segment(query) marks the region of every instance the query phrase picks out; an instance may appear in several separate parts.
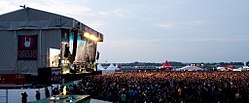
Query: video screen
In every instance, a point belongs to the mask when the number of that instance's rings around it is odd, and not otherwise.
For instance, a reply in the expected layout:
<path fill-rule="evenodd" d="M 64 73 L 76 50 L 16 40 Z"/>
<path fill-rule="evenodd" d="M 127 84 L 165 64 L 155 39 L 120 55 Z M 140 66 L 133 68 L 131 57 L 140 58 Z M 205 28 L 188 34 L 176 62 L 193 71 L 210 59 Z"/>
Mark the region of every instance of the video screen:
<path fill-rule="evenodd" d="M 96 48 L 97 44 L 93 42 L 87 40 L 83 38 L 79 35 L 78 34 L 77 41 L 77 48 L 76 53 L 75 62 L 85 62 L 83 63 L 87 62 L 94 63 L 95 61 L 96 52 Z"/>
<path fill-rule="evenodd" d="M 60 51 L 61 53 L 60 49 L 53 48 L 49 48 L 49 65 L 50 63 L 49 67 L 59 67 Z"/>
<path fill-rule="evenodd" d="M 87 41 L 84 39 L 82 39 L 80 35 L 78 35 L 77 40 L 77 47 L 75 59 L 75 62 L 85 62 L 86 60 L 85 59 L 87 55 L 86 56 L 87 51 L 87 47 L 86 49 L 87 45 Z"/>
<path fill-rule="evenodd" d="M 62 57 L 61 61 L 62 65 L 63 70 L 74 70 L 74 72 L 92 71 L 94 69 L 94 65 L 96 58 L 96 51 L 97 43 L 92 41 L 88 40 L 81 35 L 83 34 L 72 32 L 71 32 L 68 37 L 68 41 L 66 41 L 66 40 L 61 43 Z M 66 49 L 67 48 L 69 49 Z"/>
<path fill-rule="evenodd" d="M 86 53 L 87 57 L 86 60 L 89 59 L 89 62 L 94 63 L 95 62 L 96 50 L 97 44 L 93 42 L 87 42 L 87 55 Z"/>
<path fill-rule="evenodd" d="M 74 36 L 74 35 L 75 34 L 70 34 L 69 37 L 69 51 L 72 56 L 73 51 L 74 47 L 73 49 Z"/>

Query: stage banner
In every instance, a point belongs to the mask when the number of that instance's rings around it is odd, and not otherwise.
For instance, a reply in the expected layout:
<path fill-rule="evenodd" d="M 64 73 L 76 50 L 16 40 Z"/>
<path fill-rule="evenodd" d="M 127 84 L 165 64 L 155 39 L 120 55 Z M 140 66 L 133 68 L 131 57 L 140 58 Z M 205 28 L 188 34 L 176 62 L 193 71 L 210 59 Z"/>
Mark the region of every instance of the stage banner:
<path fill-rule="evenodd" d="M 18 60 L 37 60 L 37 56 L 38 52 L 37 47 L 37 37 L 38 39 L 37 35 L 18 35 Z"/>
<path fill-rule="evenodd" d="M 51 83 L 59 83 L 60 85 L 61 81 L 61 75 L 62 69 L 60 68 L 51 68 L 51 74 L 50 78 L 51 76 L 50 80 L 51 78 Z"/>

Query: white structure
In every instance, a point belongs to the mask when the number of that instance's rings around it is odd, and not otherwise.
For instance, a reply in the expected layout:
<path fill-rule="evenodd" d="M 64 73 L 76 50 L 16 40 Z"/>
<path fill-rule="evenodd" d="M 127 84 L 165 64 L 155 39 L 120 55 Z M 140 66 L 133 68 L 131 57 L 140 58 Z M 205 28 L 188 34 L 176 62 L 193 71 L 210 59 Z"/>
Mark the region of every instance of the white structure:
<path fill-rule="evenodd" d="M 228 70 L 224 67 L 217 67 L 217 70 L 220 71 L 226 71 Z"/>
<path fill-rule="evenodd" d="M 99 71 L 106 70 L 100 63 L 97 65 L 97 70 Z"/>
<path fill-rule="evenodd" d="M 229 67 L 217 67 L 217 70 L 220 71 L 232 71 L 233 69 Z"/>
<path fill-rule="evenodd" d="M 233 69 L 233 71 L 249 71 L 249 67 L 247 66 L 243 66 L 241 67 L 237 68 L 239 69 Z"/>
<path fill-rule="evenodd" d="M 26 92 L 28 96 L 27 98 L 27 102 L 37 101 L 36 100 L 36 96 L 35 98 L 36 91 L 39 91 L 41 94 L 41 99 L 47 98 L 45 96 L 45 88 L 39 88 L 33 89 L 33 88 L 31 89 L 0 89 L 0 101 L 1 99 L 0 103 L 20 103 L 22 102 L 21 97 L 21 93 Z M 48 87 L 48 89 L 50 93 L 50 95 L 52 94 L 52 90 L 51 87 Z"/>
<path fill-rule="evenodd" d="M 111 63 L 107 69 L 108 70 L 114 70 L 114 72 L 117 68 L 116 65 L 115 67 L 113 63 Z"/>
<path fill-rule="evenodd" d="M 123 73 L 118 65 L 116 63 L 116 70 L 115 68 L 116 72 L 117 73 Z"/>
<path fill-rule="evenodd" d="M 102 69 L 102 74 L 104 74 L 115 73 L 117 68 L 117 67 L 112 64 L 114 63 L 111 63 L 107 69 L 103 70 Z"/>
<path fill-rule="evenodd" d="M 176 70 L 178 71 L 203 71 L 203 69 L 195 66 L 185 66 L 183 67 Z"/>

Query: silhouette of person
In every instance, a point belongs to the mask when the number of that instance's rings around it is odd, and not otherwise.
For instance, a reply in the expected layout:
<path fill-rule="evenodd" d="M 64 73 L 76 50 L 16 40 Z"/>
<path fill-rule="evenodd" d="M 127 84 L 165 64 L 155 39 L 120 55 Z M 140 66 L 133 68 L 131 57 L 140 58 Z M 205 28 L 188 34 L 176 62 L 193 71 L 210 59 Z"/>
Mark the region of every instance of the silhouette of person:
<path fill-rule="evenodd" d="M 22 103 L 27 103 L 27 98 L 28 96 L 26 92 L 22 93 L 21 92 L 22 99 Z"/>
<path fill-rule="evenodd" d="M 36 95 L 35 96 L 37 100 L 40 100 L 40 97 L 41 95 L 39 91 L 36 91 Z"/>
<path fill-rule="evenodd" d="M 47 87 L 45 87 L 45 94 L 46 98 L 50 97 L 50 95 L 49 91 Z"/>

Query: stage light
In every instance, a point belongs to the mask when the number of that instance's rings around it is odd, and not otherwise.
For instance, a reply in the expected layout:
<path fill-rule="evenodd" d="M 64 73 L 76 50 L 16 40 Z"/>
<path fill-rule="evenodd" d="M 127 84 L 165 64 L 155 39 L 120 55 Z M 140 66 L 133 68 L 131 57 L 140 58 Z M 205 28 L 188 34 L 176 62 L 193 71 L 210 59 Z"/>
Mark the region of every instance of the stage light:
<path fill-rule="evenodd" d="M 84 37 L 90 40 L 95 42 L 99 42 L 100 40 L 101 39 L 93 34 L 88 33 L 90 32 L 84 32 Z"/>
<path fill-rule="evenodd" d="M 66 94 L 66 85 L 65 87 L 64 85 L 62 94 L 65 96 Z"/>
<path fill-rule="evenodd" d="M 91 35 L 89 38 L 94 41 L 97 42 L 98 40 L 98 39 L 95 35 Z"/>
<path fill-rule="evenodd" d="M 84 32 L 84 37 L 89 38 L 91 35 L 89 32 Z"/>

